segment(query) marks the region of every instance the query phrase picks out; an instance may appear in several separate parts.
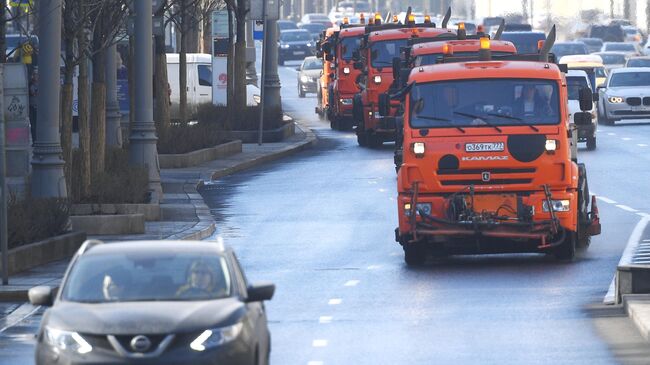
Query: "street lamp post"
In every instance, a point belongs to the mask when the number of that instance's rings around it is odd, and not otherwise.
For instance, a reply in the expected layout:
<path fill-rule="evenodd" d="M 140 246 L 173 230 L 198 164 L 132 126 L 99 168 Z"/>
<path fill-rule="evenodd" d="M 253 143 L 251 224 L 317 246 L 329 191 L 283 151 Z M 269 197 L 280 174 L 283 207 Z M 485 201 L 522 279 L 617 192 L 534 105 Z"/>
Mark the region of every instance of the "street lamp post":
<path fill-rule="evenodd" d="M 31 194 L 35 197 L 67 197 L 67 192 L 64 171 L 64 164 L 60 142 L 59 118 L 60 100 L 60 71 L 61 33 L 61 0 L 41 0 L 39 7 L 38 15 L 39 25 L 39 80 L 37 102 L 38 107 L 36 131 L 36 140 L 33 147 Z"/>
<path fill-rule="evenodd" d="M 135 43 L 134 61 L 136 78 L 134 90 L 135 94 L 134 117 L 130 135 L 129 160 L 131 164 L 146 167 L 148 171 L 150 199 L 151 203 L 158 203 L 162 197 L 162 191 L 157 149 L 157 140 L 155 126 L 153 119 L 153 69 L 152 62 L 153 58 L 152 39 L 152 0 L 138 0 L 133 2 L 134 9 L 136 14 L 134 27 Z"/>

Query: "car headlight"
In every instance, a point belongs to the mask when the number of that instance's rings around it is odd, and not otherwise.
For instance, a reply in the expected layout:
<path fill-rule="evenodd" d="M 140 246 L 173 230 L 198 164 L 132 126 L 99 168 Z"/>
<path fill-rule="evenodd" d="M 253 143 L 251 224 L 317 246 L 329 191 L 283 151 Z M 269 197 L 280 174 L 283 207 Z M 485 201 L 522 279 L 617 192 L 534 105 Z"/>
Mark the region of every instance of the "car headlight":
<path fill-rule="evenodd" d="M 623 103 L 624 99 L 621 97 L 611 96 L 613 97 L 609 97 L 608 100 L 611 103 L 617 104 L 619 103 Z"/>
<path fill-rule="evenodd" d="M 210 348 L 213 348 L 232 341 L 240 334 L 243 327 L 242 321 L 232 326 L 209 329 L 202 332 L 190 345 L 191 348 L 196 351 L 203 351 Z"/>
<path fill-rule="evenodd" d="M 340 99 L 341 104 L 346 105 L 352 105 L 353 103 L 353 99 L 349 98 L 344 98 Z"/>
<path fill-rule="evenodd" d="M 570 201 L 568 200 L 551 200 L 552 208 L 553 206 L 553 211 L 558 212 L 566 212 L 570 210 Z M 545 200 L 544 202 L 543 200 L 542 208 L 544 212 L 549 212 L 548 202 Z"/>
<path fill-rule="evenodd" d="M 312 79 L 309 77 L 305 75 L 301 76 L 301 81 L 304 83 L 310 82 Z"/>
<path fill-rule="evenodd" d="M 348 67 L 344 67 L 343 69 L 343 73 L 346 75 L 350 74 L 350 68 Z"/>
<path fill-rule="evenodd" d="M 424 213 L 426 215 L 431 215 L 432 208 L 432 204 L 430 203 L 417 203 L 416 206 L 416 214 L 420 216 L 420 212 Z M 411 212 L 411 207 L 412 207 L 411 203 L 405 203 L 404 206 L 405 215 L 410 218 Z"/>
<path fill-rule="evenodd" d="M 61 330 L 46 326 L 44 330 L 44 341 L 50 345 L 60 350 L 76 352 L 80 354 L 85 354 L 92 351 L 92 346 L 84 340 L 82 336 L 76 332 Z"/>
<path fill-rule="evenodd" d="M 374 76 L 373 80 L 375 84 L 380 84 L 382 80 L 382 79 L 380 75 L 375 75 L 377 76 Z"/>
<path fill-rule="evenodd" d="M 283 49 L 287 49 L 290 48 L 290 45 L 288 44 L 282 44 L 279 46 Z"/>
<path fill-rule="evenodd" d="M 557 141 L 552 139 L 546 140 L 545 147 L 546 151 L 555 151 L 557 148 Z"/>
<path fill-rule="evenodd" d="M 312 47 L 312 43 L 307 43 L 307 45 L 306 43 L 307 47 Z"/>

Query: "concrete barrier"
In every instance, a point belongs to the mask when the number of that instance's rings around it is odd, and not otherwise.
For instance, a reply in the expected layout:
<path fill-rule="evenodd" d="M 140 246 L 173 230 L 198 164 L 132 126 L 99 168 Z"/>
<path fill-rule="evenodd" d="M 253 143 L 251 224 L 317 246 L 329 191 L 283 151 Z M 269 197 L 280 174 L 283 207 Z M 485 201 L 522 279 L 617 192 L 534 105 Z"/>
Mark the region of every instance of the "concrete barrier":
<path fill-rule="evenodd" d="M 103 235 L 126 234 L 138 234 L 145 233 L 145 222 L 143 214 L 120 214 L 116 215 L 99 215 L 77 216 L 70 216 L 73 231 L 83 231 L 90 235 Z"/>
<path fill-rule="evenodd" d="M 76 231 L 57 236 L 33 243 L 25 245 L 9 250 L 8 260 L 9 275 L 23 271 L 51 262 L 63 259 L 72 256 L 86 239 L 86 232 Z"/>
<path fill-rule="evenodd" d="M 73 204 L 71 210 L 71 215 L 78 216 L 92 215 L 141 214 L 144 216 L 145 221 L 160 221 L 162 216 L 161 212 L 161 208 L 159 204 Z"/>
<path fill-rule="evenodd" d="M 183 154 L 160 154 L 159 157 L 160 168 L 183 168 L 195 166 L 206 162 L 233 155 L 242 152 L 242 140 L 235 140 L 217 146 L 203 149 Z"/>

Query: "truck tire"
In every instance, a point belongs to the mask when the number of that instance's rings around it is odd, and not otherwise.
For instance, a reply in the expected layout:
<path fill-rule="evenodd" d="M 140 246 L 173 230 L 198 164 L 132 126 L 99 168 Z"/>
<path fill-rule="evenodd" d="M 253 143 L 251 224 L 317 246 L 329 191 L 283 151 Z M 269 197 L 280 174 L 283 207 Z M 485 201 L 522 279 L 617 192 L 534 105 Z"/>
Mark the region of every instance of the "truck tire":
<path fill-rule="evenodd" d="M 403 246 L 405 257 L 404 255 L 405 262 L 408 266 L 412 267 L 421 266 L 425 264 L 426 260 L 426 247 L 421 243 L 405 243 Z"/>
<path fill-rule="evenodd" d="M 592 137 L 587 137 L 586 146 L 587 144 L 587 150 L 592 151 L 596 149 L 597 145 L 596 138 L 595 136 L 590 136 Z"/>
<path fill-rule="evenodd" d="M 363 124 L 363 117 L 364 119 L 363 110 L 363 104 L 361 96 L 362 95 L 356 94 L 353 99 L 353 105 L 352 112 L 354 121 L 357 126 L 362 126 Z"/>
<path fill-rule="evenodd" d="M 587 226 L 589 222 L 588 211 L 589 213 L 589 203 L 591 200 L 588 184 L 586 168 L 584 164 L 578 164 L 579 177 L 578 186 L 578 215 L 577 238 L 577 248 L 585 248 L 589 246 L 591 241 L 591 237 L 587 232 Z"/>
<path fill-rule="evenodd" d="M 369 145 L 369 134 L 366 132 L 362 130 L 364 129 L 359 130 L 359 128 L 362 128 L 362 126 L 357 128 L 357 141 L 360 147 L 368 147 Z"/>
<path fill-rule="evenodd" d="M 557 259 L 563 261 L 571 261 L 575 258 L 576 248 L 577 235 L 575 232 L 567 231 L 565 238 L 561 244 L 555 248 L 554 254 Z"/>

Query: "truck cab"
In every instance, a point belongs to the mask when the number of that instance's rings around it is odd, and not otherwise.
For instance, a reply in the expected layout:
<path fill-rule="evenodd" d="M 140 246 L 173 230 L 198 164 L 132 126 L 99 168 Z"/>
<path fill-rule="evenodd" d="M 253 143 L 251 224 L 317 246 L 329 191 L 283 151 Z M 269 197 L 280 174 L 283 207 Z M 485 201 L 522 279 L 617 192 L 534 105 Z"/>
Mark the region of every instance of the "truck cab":
<path fill-rule="evenodd" d="M 362 37 L 365 33 L 365 27 L 360 25 L 344 27 L 338 34 L 335 45 L 336 53 L 336 59 L 335 76 L 328 93 L 330 95 L 329 106 L 329 117 L 331 121 L 332 129 L 347 129 L 351 128 L 353 124 L 352 117 L 352 106 L 354 95 L 359 92 L 359 87 L 356 82 L 362 71 L 354 68 L 354 64 L 353 55 L 358 52 Z"/>
<path fill-rule="evenodd" d="M 322 118 L 326 117 L 329 104 L 329 94 L 328 94 L 330 83 L 331 83 L 334 69 L 333 65 L 335 57 L 334 51 L 329 47 L 322 47 L 326 44 L 329 44 L 330 39 L 333 39 L 337 34 L 339 30 L 338 26 L 328 28 L 323 34 L 321 41 L 317 45 L 316 57 L 323 59 L 323 69 L 317 87 L 317 105 L 315 108 L 315 112 Z"/>
<path fill-rule="evenodd" d="M 396 136 L 396 124 L 389 122 L 393 119 L 386 119 L 379 115 L 377 107 L 379 95 L 386 92 L 393 82 L 393 60 L 400 57 L 401 49 L 407 47 L 409 40 L 414 38 L 431 40 L 456 38 L 456 33 L 450 29 L 440 28 L 435 28 L 435 24 L 407 25 L 409 24 L 392 29 L 384 29 L 370 26 L 366 28 L 366 32 L 360 48 L 360 59 L 355 62 L 355 68 L 360 69 L 362 75 L 359 80 L 360 92 L 356 94 L 353 103 L 353 113 L 356 125 L 357 140 L 360 146 L 378 146 L 387 141 L 394 141 Z"/>
<path fill-rule="evenodd" d="M 554 253 L 559 259 L 572 260 L 577 246 L 588 246 L 591 236 L 601 233 L 595 198 L 590 199 L 585 166 L 572 160 L 567 104 L 566 76 L 555 63 L 544 61 L 532 61 L 522 56 L 510 56 L 510 59 L 486 59 L 414 67 L 404 90 L 404 146 L 403 163 L 398 173 L 398 226 L 395 239 L 404 247 L 406 264 L 421 265 L 430 251 L 446 254 L 463 254 L 521 252 Z M 580 92 L 583 111 L 575 115 L 577 124 L 589 122 L 591 113 L 584 111 L 592 101 L 591 93 L 586 89 Z"/>

